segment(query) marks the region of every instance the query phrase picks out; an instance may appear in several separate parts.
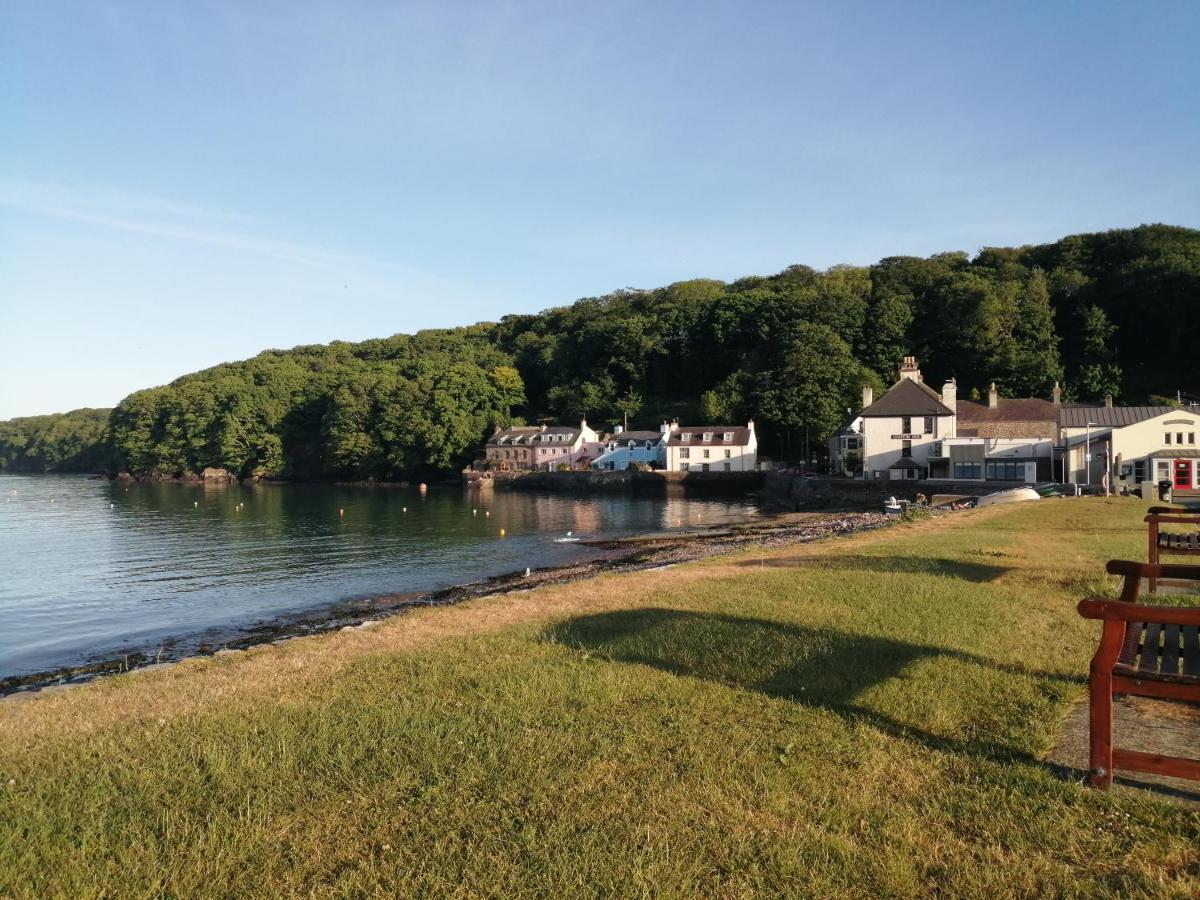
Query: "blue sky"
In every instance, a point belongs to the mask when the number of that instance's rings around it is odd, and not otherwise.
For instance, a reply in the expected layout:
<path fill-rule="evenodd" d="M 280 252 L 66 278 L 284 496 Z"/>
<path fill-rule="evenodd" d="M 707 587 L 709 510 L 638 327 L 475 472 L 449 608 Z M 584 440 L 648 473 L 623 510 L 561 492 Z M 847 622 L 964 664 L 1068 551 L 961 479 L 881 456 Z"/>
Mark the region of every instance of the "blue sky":
<path fill-rule="evenodd" d="M 0 11 L 0 418 L 117 402 L 129 391 L 269 347 L 371 337 L 533 311 L 618 288 L 778 271 L 790 264 L 870 263 L 883 256 L 1052 240 L 1066 233 L 1160 222 L 1200 227 L 1200 3 L 539 3 L 69 2 L 26 0 Z"/>

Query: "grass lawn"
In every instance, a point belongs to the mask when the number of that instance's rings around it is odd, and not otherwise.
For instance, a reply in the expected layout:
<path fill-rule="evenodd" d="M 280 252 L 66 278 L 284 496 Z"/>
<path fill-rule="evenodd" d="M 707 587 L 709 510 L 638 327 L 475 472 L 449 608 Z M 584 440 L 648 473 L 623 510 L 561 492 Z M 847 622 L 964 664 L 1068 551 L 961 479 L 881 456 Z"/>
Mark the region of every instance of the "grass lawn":
<path fill-rule="evenodd" d="M 1073 611 L 1080 596 L 1116 590 L 1101 568 L 1108 557 L 1141 558 L 1143 503 L 1101 498 L 1047 501 L 986 510 L 788 549 L 746 553 L 647 573 L 619 575 L 403 616 L 369 631 L 341 633 L 120 678 L 22 703 L 0 703 L 0 896 L 405 895 L 899 896 L 1196 895 L 1200 890 L 1200 813 L 1148 797 L 1108 796 L 1079 786 L 1040 762 L 1072 700 L 1079 699 L 1098 628 Z"/>

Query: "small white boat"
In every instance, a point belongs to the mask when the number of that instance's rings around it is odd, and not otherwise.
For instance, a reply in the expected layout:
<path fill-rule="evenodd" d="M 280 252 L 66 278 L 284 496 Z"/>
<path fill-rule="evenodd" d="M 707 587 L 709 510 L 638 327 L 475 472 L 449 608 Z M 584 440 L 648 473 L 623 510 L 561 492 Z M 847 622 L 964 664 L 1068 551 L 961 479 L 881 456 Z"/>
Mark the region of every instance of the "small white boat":
<path fill-rule="evenodd" d="M 980 496 L 976 506 L 981 507 L 1030 500 L 1038 500 L 1042 498 L 1032 487 L 1021 487 Z"/>

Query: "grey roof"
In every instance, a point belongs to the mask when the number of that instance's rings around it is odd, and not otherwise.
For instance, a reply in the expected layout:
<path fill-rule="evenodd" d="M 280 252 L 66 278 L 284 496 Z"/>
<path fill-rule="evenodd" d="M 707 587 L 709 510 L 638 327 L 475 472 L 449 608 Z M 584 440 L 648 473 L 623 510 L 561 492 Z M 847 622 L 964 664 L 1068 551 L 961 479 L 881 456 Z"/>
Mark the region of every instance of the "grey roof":
<path fill-rule="evenodd" d="M 1158 450 L 1148 455 L 1153 458 L 1166 458 L 1189 459 L 1200 458 L 1200 449 L 1176 449 L 1174 450 Z"/>
<path fill-rule="evenodd" d="M 1089 421 L 1094 426 L 1119 428 L 1138 423 L 1176 410 L 1171 406 L 1103 406 L 1070 405 L 1061 407 L 1059 421 L 1060 427 L 1085 427 Z"/>
<path fill-rule="evenodd" d="M 662 431 L 635 431 L 631 430 L 617 434 L 613 434 L 608 438 L 608 442 L 613 442 L 622 443 L 632 440 L 637 442 L 650 441 L 657 441 L 665 437 Z"/>
<path fill-rule="evenodd" d="M 891 387 L 885 394 L 859 414 L 865 417 L 942 415 L 949 416 L 954 413 L 942 403 L 939 394 L 927 386 L 912 379 L 904 378 Z"/>
<path fill-rule="evenodd" d="M 910 458 L 902 457 L 891 465 L 888 469 L 918 469 L 921 467 Z"/>

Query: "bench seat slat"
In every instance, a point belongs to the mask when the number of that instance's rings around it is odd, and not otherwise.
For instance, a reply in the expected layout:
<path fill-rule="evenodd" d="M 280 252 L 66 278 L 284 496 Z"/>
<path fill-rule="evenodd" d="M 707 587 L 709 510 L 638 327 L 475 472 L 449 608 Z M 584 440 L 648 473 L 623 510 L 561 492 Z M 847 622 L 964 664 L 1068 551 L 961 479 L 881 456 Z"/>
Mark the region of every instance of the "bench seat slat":
<path fill-rule="evenodd" d="M 1147 623 L 1142 644 L 1138 666 L 1138 672 L 1144 674 L 1157 674 L 1159 670 L 1159 656 L 1160 650 L 1159 645 L 1162 629 L 1161 623 Z"/>
<path fill-rule="evenodd" d="M 1163 644 L 1161 658 L 1160 670 L 1163 675 L 1171 676 L 1179 674 L 1179 658 L 1181 630 L 1181 626 L 1177 624 L 1166 624 L 1164 628 Z"/>
<path fill-rule="evenodd" d="M 1183 626 L 1182 630 L 1183 652 L 1183 672 L 1185 676 L 1200 678 L 1200 626 Z"/>

